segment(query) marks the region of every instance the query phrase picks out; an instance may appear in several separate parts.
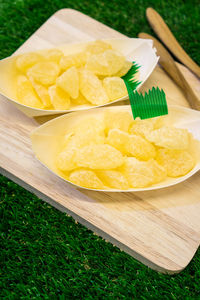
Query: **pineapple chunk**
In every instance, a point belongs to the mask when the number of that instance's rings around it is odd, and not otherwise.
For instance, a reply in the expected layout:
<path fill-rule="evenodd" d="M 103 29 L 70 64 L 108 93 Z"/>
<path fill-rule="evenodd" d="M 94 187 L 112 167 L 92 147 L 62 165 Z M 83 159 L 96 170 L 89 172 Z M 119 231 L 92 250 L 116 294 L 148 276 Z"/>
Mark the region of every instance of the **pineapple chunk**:
<path fill-rule="evenodd" d="M 44 108 L 50 108 L 48 107 L 52 106 L 51 100 L 49 95 L 48 90 L 47 88 L 39 84 L 34 84 L 34 86 L 33 86 L 37 94 L 41 100 L 44 106 Z"/>
<path fill-rule="evenodd" d="M 109 102 L 108 96 L 107 95 L 102 85 L 102 83 L 98 78 L 97 76 L 96 76 L 91 72 L 85 69 L 82 69 L 80 72 L 80 90 L 84 97 L 91 103 L 95 105 L 101 105 Z"/>
<path fill-rule="evenodd" d="M 123 66 L 125 61 L 125 57 L 121 54 L 116 51 L 112 50 L 107 50 L 104 52 L 99 54 L 95 54 L 88 57 L 86 65 L 86 68 L 94 73 L 94 74 L 99 75 L 107 76 L 111 76 L 117 73 Z"/>
<path fill-rule="evenodd" d="M 16 58 L 16 66 L 20 71 L 25 72 L 31 67 L 35 64 L 43 60 L 43 58 L 40 54 L 36 53 L 32 52 L 34 53 L 26 53 L 21 55 Z"/>
<path fill-rule="evenodd" d="M 103 170 L 111 169 L 119 167 L 123 163 L 124 159 L 121 153 L 117 150 L 109 145 L 104 144 L 94 145 L 96 144 L 92 144 L 84 147 L 79 150 L 76 157 L 78 166 L 93 169 L 100 169 L 98 170 L 105 169 Z"/>
<path fill-rule="evenodd" d="M 59 169 L 63 171 L 70 171 L 77 168 L 76 159 L 76 154 L 77 148 L 69 144 L 69 145 L 67 144 L 63 151 L 59 153 L 56 160 L 56 164 Z"/>
<path fill-rule="evenodd" d="M 60 66 L 62 70 L 65 70 L 74 66 L 77 67 L 82 67 L 86 63 L 88 55 L 86 52 L 79 52 L 81 53 L 72 54 L 65 56 L 62 57 L 60 61 Z"/>
<path fill-rule="evenodd" d="M 193 168 L 195 164 L 195 160 L 193 158 L 188 152 L 179 150 L 163 149 L 158 149 L 158 154 L 156 158 L 157 162 L 164 167 L 167 171 L 167 175 L 171 177 L 177 177 L 185 175 Z"/>
<path fill-rule="evenodd" d="M 51 102 L 53 106 L 56 110 L 65 110 L 69 109 L 70 105 L 70 96 L 64 91 L 59 87 L 55 85 L 52 85 L 48 90 L 50 96 Z"/>
<path fill-rule="evenodd" d="M 90 104 L 80 91 L 79 92 L 79 96 L 76 98 L 72 100 L 74 105 L 90 105 Z"/>
<path fill-rule="evenodd" d="M 107 139 L 107 143 L 121 151 L 123 154 L 127 155 L 131 155 L 139 159 L 143 160 L 147 160 L 155 157 L 156 153 L 155 147 L 152 144 L 141 137 L 136 135 L 130 135 L 118 129 L 113 129 L 109 131 Z"/>
<path fill-rule="evenodd" d="M 166 177 L 166 170 L 161 166 L 153 159 L 151 159 L 148 161 L 140 161 L 137 159 L 133 157 L 126 157 L 125 162 L 121 168 L 121 170 L 125 175 L 128 179 L 131 186 L 135 188 L 140 188 L 144 187 L 163 181 Z"/>
<path fill-rule="evenodd" d="M 69 181 L 79 186 L 95 189 L 100 189 L 104 188 L 104 186 L 100 179 L 97 176 L 94 171 L 81 169 L 80 170 L 76 170 L 71 173 L 69 177 Z"/>
<path fill-rule="evenodd" d="M 125 190 L 129 188 L 129 186 L 128 182 L 126 178 L 121 172 L 114 170 L 104 170 L 96 172 L 99 178 L 100 178 L 105 185 L 115 189 Z"/>
<path fill-rule="evenodd" d="M 128 132 L 130 126 L 133 121 L 133 117 L 132 116 L 129 112 L 115 111 L 106 110 L 105 114 L 104 115 L 104 119 L 106 131 L 106 133 L 111 129 L 119 129 L 123 131 Z"/>
<path fill-rule="evenodd" d="M 57 49 L 52 49 L 45 51 L 43 54 L 43 55 L 46 60 L 47 61 L 51 61 L 57 63 L 59 63 L 61 58 L 64 56 L 63 52 L 61 50 Z"/>
<path fill-rule="evenodd" d="M 186 129 L 171 127 L 165 126 L 153 131 L 152 131 L 147 135 L 147 139 L 152 142 L 156 145 L 160 147 L 162 147 L 170 149 L 180 150 L 184 150 L 188 148 L 190 139 L 190 135 L 188 131 Z"/>
<path fill-rule="evenodd" d="M 70 97 L 74 99 L 78 97 L 79 95 L 79 75 L 76 67 L 71 67 L 60 76 L 58 77 L 56 82 L 58 86 L 68 93 L 70 96 Z"/>
<path fill-rule="evenodd" d="M 104 125 L 102 120 L 96 119 L 92 117 L 91 118 L 87 118 L 80 121 L 73 131 L 74 131 L 74 135 L 72 138 L 73 142 L 77 147 L 81 147 L 86 146 L 92 144 L 104 144 L 105 140 L 104 129 Z"/>
<path fill-rule="evenodd" d="M 108 43 L 100 40 L 96 40 L 96 41 L 89 43 L 87 47 L 86 46 L 86 51 L 90 52 L 92 54 L 99 54 L 107 50 L 111 50 L 112 48 L 112 46 Z"/>
<path fill-rule="evenodd" d="M 48 89 L 42 85 L 37 83 L 33 78 L 29 77 L 30 82 L 31 82 L 34 89 L 36 93 L 40 99 L 44 106 L 44 108 L 50 108 L 48 107 L 52 106 L 50 98 L 48 91 Z"/>
<path fill-rule="evenodd" d="M 27 78 L 27 77 L 23 75 L 19 75 L 17 79 L 17 98 L 19 102 L 27 106 L 33 107 L 34 108 L 38 108 L 42 109 L 43 107 L 43 106 L 33 88 L 31 83 Z"/>
<path fill-rule="evenodd" d="M 107 94 L 110 101 L 114 101 L 114 100 L 122 98 L 128 95 L 127 89 L 125 84 L 123 80 L 119 77 L 107 77 L 103 79 L 103 86 Z"/>
<path fill-rule="evenodd" d="M 123 67 L 113 76 L 121 77 L 127 74 L 128 72 L 131 68 L 133 64 L 131 64 L 133 63 L 129 61 L 125 61 Z"/>
<path fill-rule="evenodd" d="M 154 130 L 154 123 L 153 119 L 148 119 L 142 120 L 138 118 L 137 119 L 133 121 L 129 129 L 129 133 L 132 134 L 140 135 L 145 138 L 146 138 L 149 133 Z"/>
<path fill-rule="evenodd" d="M 28 70 L 27 75 L 33 78 L 34 80 L 43 85 L 51 85 L 55 83 L 56 79 L 59 74 L 60 70 L 58 64 L 57 64 L 54 62 L 42 62 L 35 64 L 33 67 Z"/>

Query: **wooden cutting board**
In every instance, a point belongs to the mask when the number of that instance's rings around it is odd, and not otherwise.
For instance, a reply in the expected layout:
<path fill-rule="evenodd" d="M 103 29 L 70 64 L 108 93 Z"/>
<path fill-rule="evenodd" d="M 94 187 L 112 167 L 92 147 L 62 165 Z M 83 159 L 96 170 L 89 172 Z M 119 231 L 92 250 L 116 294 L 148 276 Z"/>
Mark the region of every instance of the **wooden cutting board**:
<path fill-rule="evenodd" d="M 10 104 L 8 104 L 5 98 L 0 97 L 0 172 L 20 185 L 34 193 L 40 198 L 72 216 L 78 221 L 145 264 L 159 271 L 171 273 L 180 272 L 190 262 L 200 243 L 200 177 L 198 173 L 188 180 L 175 186 L 169 188 L 153 191 L 133 193 L 110 193 L 78 190 L 55 176 L 36 160 L 31 149 L 31 143 L 29 137 L 30 132 L 39 125 L 37 121 L 26 116 Z M 125 37 L 118 32 L 77 11 L 69 9 L 63 9 L 56 13 L 23 44 L 17 52 L 55 46 L 62 43 L 84 41 L 88 38 L 100 38 Z M 161 68 L 157 67 L 141 90 L 146 90 L 154 85 L 161 87 L 166 91 L 168 103 L 188 106 L 187 102 L 182 93 Z M 194 89 L 199 89 L 199 82 L 189 71 L 182 67 L 180 68 L 190 79 Z"/>

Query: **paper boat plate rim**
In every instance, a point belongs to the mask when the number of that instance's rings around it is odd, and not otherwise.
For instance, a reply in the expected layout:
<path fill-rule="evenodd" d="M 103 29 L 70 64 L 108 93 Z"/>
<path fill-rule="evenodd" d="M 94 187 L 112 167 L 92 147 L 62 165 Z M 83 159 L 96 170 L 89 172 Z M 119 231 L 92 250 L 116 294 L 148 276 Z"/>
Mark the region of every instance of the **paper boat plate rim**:
<path fill-rule="evenodd" d="M 78 106 L 68 110 L 50 110 L 38 108 L 36 108 L 29 106 L 25 105 L 10 97 L 8 97 L 0 88 L 0 95 L 4 96 L 5 98 L 16 106 L 23 112 L 27 115 L 32 117 L 59 114 L 63 114 L 78 111 L 86 110 L 101 107 L 108 106 L 114 104 L 118 102 L 123 101 L 128 99 L 128 95 L 125 96 L 108 103 L 100 105 L 85 105 L 85 107 Z M 102 39 L 100 40 L 110 41 L 111 43 L 115 41 L 123 41 L 124 43 L 128 41 L 131 41 L 132 43 L 136 42 L 141 41 L 141 44 L 135 48 L 135 50 L 142 45 L 145 44 L 149 46 L 152 52 L 151 55 L 154 55 L 154 62 L 152 62 L 152 65 L 150 69 L 146 74 L 144 80 L 137 86 L 136 90 L 137 90 L 141 87 L 151 74 L 155 68 L 158 62 L 159 58 L 160 57 L 156 55 L 156 50 L 157 49 L 153 48 L 153 44 L 151 40 L 142 39 L 138 38 L 131 38 L 125 37 L 127 38 L 110 38 Z M 21 53 L 15 53 L 12 55 L 1 60 L 0 59 L 0 63 L 4 61 L 9 60 L 20 55 L 25 53 L 36 52 L 44 51 L 49 49 L 58 48 L 62 49 L 64 47 L 72 47 L 78 45 L 83 45 L 89 42 L 95 41 L 97 39 L 90 39 L 90 40 L 82 42 L 71 43 L 67 44 L 62 44 L 52 47 L 45 48 L 32 51 L 29 51 Z"/>
<path fill-rule="evenodd" d="M 186 174 L 186 175 L 175 178 L 169 177 L 164 181 L 160 183 L 144 188 L 133 188 L 125 190 L 115 189 L 97 189 L 89 188 L 77 185 L 59 175 L 50 168 L 37 157 L 36 153 L 33 148 L 33 141 L 32 139 L 35 134 L 43 128 L 44 128 L 55 122 L 59 119 L 73 117 L 75 115 L 80 113 L 83 114 L 83 112 L 73 112 L 75 113 L 67 114 L 63 115 L 55 118 L 41 125 L 33 130 L 30 135 L 32 144 L 32 149 L 37 160 L 46 168 L 52 173 L 60 178 L 65 182 L 66 182 L 74 187 L 86 190 L 96 191 L 103 192 L 138 192 L 155 190 L 159 189 L 166 188 L 176 185 L 186 180 L 192 176 L 200 170 L 200 161 L 196 163 L 196 164 L 191 171 Z M 200 121 L 200 112 L 197 111 L 189 108 L 183 107 L 176 105 L 168 105 L 169 111 L 172 110 L 176 110 L 185 112 L 189 112 L 199 117 L 199 123 Z M 112 109 L 116 109 L 120 108 L 120 110 L 131 110 L 131 109 L 129 105 L 124 105 L 122 106 L 104 107 L 98 108 L 88 111 L 85 112 L 88 113 L 94 113 L 95 115 L 95 111 L 100 110 Z M 170 180 L 169 184 L 166 180 Z M 200 137 L 199 140 L 200 142 Z"/>

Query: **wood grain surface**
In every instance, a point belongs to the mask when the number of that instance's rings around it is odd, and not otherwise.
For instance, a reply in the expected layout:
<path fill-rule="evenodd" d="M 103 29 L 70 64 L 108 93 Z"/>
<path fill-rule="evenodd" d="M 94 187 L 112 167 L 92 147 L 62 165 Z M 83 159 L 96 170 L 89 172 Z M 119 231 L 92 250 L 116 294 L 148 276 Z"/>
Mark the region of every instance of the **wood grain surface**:
<path fill-rule="evenodd" d="M 200 177 L 198 172 L 188 180 L 170 188 L 147 192 L 129 193 L 107 193 L 81 190 L 77 190 L 50 172 L 36 160 L 33 154 L 29 136 L 31 131 L 38 126 L 38 121 L 27 117 L 15 107 L 7 102 L 5 98 L 0 97 L 0 172 L 6 176 L 32 192 L 40 198 L 72 216 L 78 221 L 86 226 L 145 264 L 161 272 L 176 273 L 185 268 L 192 258 L 200 243 Z M 17 50 L 18 53 L 25 51 L 54 46 L 68 42 L 84 41 L 88 38 L 124 37 L 123 35 L 79 12 L 69 9 L 63 9 L 56 13 Z M 182 92 L 161 68 L 157 67 L 142 88 L 143 91 L 156 85 L 165 89 L 168 103 L 189 106 Z M 194 89 L 197 84 L 191 79 Z M 190 78 L 190 72 L 186 71 L 187 75 Z"/>

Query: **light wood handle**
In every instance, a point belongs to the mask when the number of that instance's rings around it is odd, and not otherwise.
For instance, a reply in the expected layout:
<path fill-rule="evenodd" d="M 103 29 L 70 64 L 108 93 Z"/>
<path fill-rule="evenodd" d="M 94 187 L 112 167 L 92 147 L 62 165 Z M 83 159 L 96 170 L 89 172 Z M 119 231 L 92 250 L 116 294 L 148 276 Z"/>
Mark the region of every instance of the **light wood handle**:
<path fill-rule="evenodd" d="M 145 33 L 141 33 L 137 36 L 144 39 L 149 39 L 153 40 L 154 46 L 157 50 L 157 53 L 160 58 L 159 62 L 160 64 L 163 68 L 178 85 L 180 86 L 184 93 L 191 107 L 195 109 L 200 110 L 200 98 L 197 97 L 190 85 L 180 71 L 176 65 L 175 62 L 170 54 L 158 40 L 150 35 Z"/>
<path fill-rule="evenodd" d="M 170 51 L 185 65 L 191 70 L 199 77 L 200 77 L 200 67 L 191 59 L 180 45 L 166 24 L 160 15 L 152 8 L 147 8 L 146 13 L 147 18 L 151 26 L 158 36 Z"/>

